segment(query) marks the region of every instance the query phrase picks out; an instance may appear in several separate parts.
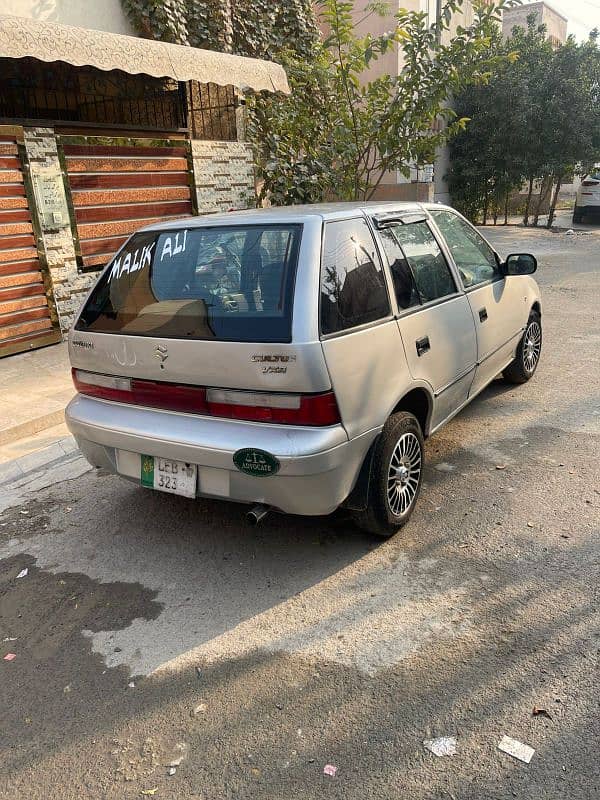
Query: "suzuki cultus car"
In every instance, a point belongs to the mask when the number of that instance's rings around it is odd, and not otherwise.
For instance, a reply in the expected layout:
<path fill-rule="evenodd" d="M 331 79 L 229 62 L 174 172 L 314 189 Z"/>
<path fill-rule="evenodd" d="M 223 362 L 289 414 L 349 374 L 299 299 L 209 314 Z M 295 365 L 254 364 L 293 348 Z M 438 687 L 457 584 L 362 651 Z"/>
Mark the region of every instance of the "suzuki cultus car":
<path fill-rule="evenodd" d="M 135 233 L 107 266 L 88 297 L 70 335 L 69 348 L 77 394 L 66 411 L 68 425 L 88 461 L 148 488 L 187 497 L 221 498 L 254 506 L 250 516 L 257 520 L 270 508 L 296 515 L 326 515 L 342 505 L 353 511 L 360 526 L 387 537 L 409 520 L 421 488 L 424 462 L 423 442 L 464 407 L 501 371 L 509 382 L 524 383 L 535 373 L 542 346 L 540 293 L 534 279 L 535 257 L 521 253 L 502 260 L 476 230 L 453 209 L 438 205 L 375 203 L 324 205 L 253 210 L 166 222 Z"/>

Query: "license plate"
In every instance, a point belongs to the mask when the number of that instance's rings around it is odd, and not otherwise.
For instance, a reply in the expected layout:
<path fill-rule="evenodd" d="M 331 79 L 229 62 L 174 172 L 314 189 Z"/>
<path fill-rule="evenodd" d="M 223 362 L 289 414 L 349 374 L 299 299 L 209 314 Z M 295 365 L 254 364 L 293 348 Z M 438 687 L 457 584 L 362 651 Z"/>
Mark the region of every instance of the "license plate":
<path fill-rule="evenodd" d="M 196 496 L 197 476 L 197 465 L 152 456 L 142 455 L 141 460 L 141 481 L 143 486 L 165 492 L 193 498 Z"/>

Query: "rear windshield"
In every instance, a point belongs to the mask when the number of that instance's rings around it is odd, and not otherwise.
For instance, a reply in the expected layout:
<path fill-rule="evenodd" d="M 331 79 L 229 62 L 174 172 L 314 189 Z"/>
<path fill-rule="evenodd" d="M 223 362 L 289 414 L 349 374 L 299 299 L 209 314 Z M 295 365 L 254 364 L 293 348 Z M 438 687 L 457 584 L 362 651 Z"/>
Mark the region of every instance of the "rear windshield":
<path fill-rule="evenodd" d="M 302 225 L 253 225 L 192 228 L 140 233 L 133 236 L 116 256 L 98 281 L 74 328 L 91 332 L 189 339 L 210 339 L 253 342 L 285 342 L 291 340 L 292 296 Z"/>

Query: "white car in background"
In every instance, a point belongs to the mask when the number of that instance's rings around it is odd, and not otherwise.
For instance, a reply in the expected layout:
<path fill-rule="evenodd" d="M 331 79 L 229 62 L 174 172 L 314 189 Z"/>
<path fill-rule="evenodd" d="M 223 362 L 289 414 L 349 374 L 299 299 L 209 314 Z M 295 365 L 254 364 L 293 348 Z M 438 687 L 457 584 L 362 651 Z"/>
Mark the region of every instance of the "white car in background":
<path fill-rule="evenodd" d="M 581 223 L 585 215 L 595 213 L 600 215 L 600 165 L 596 165 L 593 171 L 584 177 L 580 187 L 577 192 L 575 207 L 573 213 L 573 223 Z"/>

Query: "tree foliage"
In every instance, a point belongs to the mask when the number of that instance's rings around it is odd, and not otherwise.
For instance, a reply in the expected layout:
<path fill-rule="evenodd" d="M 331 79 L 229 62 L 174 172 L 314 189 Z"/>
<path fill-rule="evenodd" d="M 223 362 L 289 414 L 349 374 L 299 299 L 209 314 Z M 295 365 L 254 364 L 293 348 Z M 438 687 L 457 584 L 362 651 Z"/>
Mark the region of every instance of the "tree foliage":
<path fill-rule="evenodd" d="M 536 225 L 543 199 L 551 196 L 548 226 L 552 224 L 558 193 L 565 177 L 578 170 L 585 172 L 593 162 L 600 158 L 600 53 L 595 32 L 586 43 L 578 44 L 571 38 L 555 50 L 547 40 L 544 27 L 536 25 L 535 16 L 530 16 L 527 29 L 515 28 L 507 41 L 497 40 L 493 45 L 508 57 L 499 61 L 487 84 L 460 92 L 455 99 L 456 112 L 471 118 L 470 125 L 451 142 L 451 167 L 447 177 L 453 202 L 473 219 L 482 218 L 485 223 L 489 214 L 507 213 L 509 195 L 524 184 L 529 188 L 523 217 L 526 225 L 531 217 Z M 540 187 L 536 206 L 532 208 L 532 194 L 535 183 Z"/>
<path fill-rule="evenodd" d="M 449 32 L 453 17 L 460 8 L 462 0 L 447 0 L 438 24 L 430 24 L 426 13 L 401 9 L 393 15 L 393 27 L 383 35 L 358 36 L 353 22 L 353 0 L 322 0 L 316 3 L 326 34 L 308 60 L 288 51 L 281 56 L 293 91 L 288 98 L 259 95 L 250 100 L 248 135 L 256 146 L 261 187 L 259 203 L 268 196 L 275 204 L 314 202 L 330 196 L 348 200 L 370 198 L 387 172 L 399 171 L 408 177 L 411 166 L 421 166 L 433 162 L 436 150 L 465 125 L 467 120 L 458 116 L 447 102 L 450 95 L 471 84 L 483 81 L 497 58 L 489 46 L 503 4 L 475 4 L 474 21 L 469 27 L 453 26 L 452 37 Z M 405 64 L 399 75 L 386 74 L 369 79 L 367 69 L 392 47 Z M 365 14 L 385 12 L 387 5 L 378 0 L 365 6 Z"/>
<path fill-rule="evenodd" d="M 258 58 L 275 59 L 282 49 L 292 47 L 294 51 L 306 57 L 312 52 L 318 37 L 318 31 L 310 0 L 122 0 L 123 6 L 134 26 L 142 36 L 163 41 L 228 52 Z"/>

